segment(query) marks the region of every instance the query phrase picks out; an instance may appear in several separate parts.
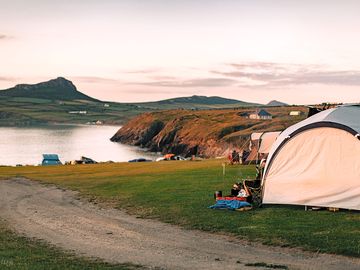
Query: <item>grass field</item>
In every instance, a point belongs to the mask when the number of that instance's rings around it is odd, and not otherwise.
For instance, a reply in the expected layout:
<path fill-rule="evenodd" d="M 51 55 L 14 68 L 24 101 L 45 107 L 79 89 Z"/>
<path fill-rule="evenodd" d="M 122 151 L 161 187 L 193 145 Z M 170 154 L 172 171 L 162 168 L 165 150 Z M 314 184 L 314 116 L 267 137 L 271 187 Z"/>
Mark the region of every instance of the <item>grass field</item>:
<path fill-rule="evenodd" d="M 234 166 L 226 167 L 226 175 L 223 181 L 222 172 L 222 160 L 198 161 L 200 162 L 181 161 L 153 163 L 129 163 L 65 166 L 43 167 L 0 167 L 0 178 L 19 177 L 25 177 L 47 183 L 51 183 L 78 191 L 92 201 L 106 203 L 114 207 L 126 209 L 129 213 L 146 218 L 155 218 L 168 223 L 177 224 L 189 229 L 198 229 L 213 232 L 229 233 L 243 239 L 259 242 L 270 245 L 297 247 L 313 251 L 340 254 L 351 256 L 360 257 L 360 235 L 359 226 L 360 216 L 358 212 L 343 211 L 334 213 L 326 211 L 313 212 L 309 211 L 305 212 L 303 207 L 287 206 L 267 206 L 263 208 L 245 212 L 221 210 L 211 210 L 206 207 L 214 203 L 213 194 L 215 190 L 221 190 L 225 193 L 229 192 L 232 183 L 241 179 L 254 176 L 255 171 L 253 166 Z"/>
<path fill-rule="evenodd" d="M 84 124 L 88 122 L 94 122 L 99 120 L 107 124 L 123 124 L 131 118 L 139 114 L 150 111 L 151 109 L 140 108 L 137 106 L 130 104 L 108 102 L 109 107 L 104 107 L 105 102 L 96 102 L 84 100 L 62 101 L 46 99 L 22 97 L 0 97 L 0 126 L 22 126 L 53 123 L 67 123 Z M 87 114 L 69 114 L 69 111 L 87 111 Z"/>

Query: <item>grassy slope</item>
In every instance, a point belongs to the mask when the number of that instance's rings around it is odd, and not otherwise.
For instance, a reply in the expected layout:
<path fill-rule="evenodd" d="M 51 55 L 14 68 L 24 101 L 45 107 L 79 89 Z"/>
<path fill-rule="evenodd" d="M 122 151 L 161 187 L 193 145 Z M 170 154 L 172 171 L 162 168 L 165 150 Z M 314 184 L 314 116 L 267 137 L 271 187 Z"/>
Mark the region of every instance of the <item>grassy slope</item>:
<path fill-rule="evenodd" d="M 64 269 L 74 270 L 87 269 L 95 269 L 102 270 L 115 269 L 119 270 L 132 269 L 140 269 L 140 267 L 124 264 L 126 265 L 114 265 L 97 260 L 80 257 L 75 256 L 73 253 L 63 251 L 55 247 L 47 245 L 46 243 L 33 239 L 29 239 L 18 235 L 8 229 L 6 223 L 0 220 L 0 269 L 19 270 L 35 269 L 39 270 Z"/>
<path fill-rule="evenodd" d="M 128 164 L 130 163 L 48 167 L 24 167 L 14 168 L 6 167 L 0 168 L 0 178 L 23 176 L 77 190 L 94 200 L 106 202 L 115 207 L 127 209 L 129 213 L 150 218 L 156 218 L 162 221 L 180 225 L 190 229 L 198 229 L 215 232 L 223 232 L 230 233 L 242 238 L 259 241 L 266 244 L 285 246 L 295 246 L 314 251 L 342 254 L 360 257 L 360 240 L 359 225 L 360 217 L 358 213 L 345 211 L 334 213 L 325 211 L 319 212 L 304 212 L 303 207 L 281 206 L 273 206 L 246 212 L 239 212 L 211 210 L 206 207 L 214 203 L 213 194 L 215 190 L 229 191 L 231 184 L 239 179 L 254 175 L 254 166 L 237 166 L 227 167 L 226 178 L 222 180 L 222 160 L 211 160 L 198 162 L 173 162 Z"/>
<path fill-rule="evenodd" d="M 64 101 L 60 102 L 56 100 L 38 98 L 18 97 L 0 97 L 0 126 L 15 126 L 54 123 L 71 123 L 84 124 L 87 122 L 100 120 L 108 124 L 123 124 L 133 117 L 145 112 L 149 112 L 160 109 L 188 108 L 218 108 L 227 107 L 227 104 L 222 105 L 186 104 L 177 103 L 175 104 L 162 104 L 158 102 L 140 104 L 88 101 L 84 100 Z M 88 115 L 69 114 L 68 111 L 84 111 L 88 111 Z M 104 107 L 104 103 L 110 104 L 110 107 Z M 230 106 L 234 107 L 235 105 Z"/>
<path fill-rule="evenodd" d="M 304 119 L 308 108 L 301 106 L 290 106 L 286 107 L 274 107 L 266 109 L 273 115 L 273 120 L 254 120 L 241 117 L 239 114 L 246 112 L 253 112 L 255 108 L 245 108 L 217 110 L 203 110 L 199 111 L 183 110 L 157 111 L 141 115 L 132 119 L 119 130 L 113 139 L 125 143 L 133 143 L 144 146 L 151 149 L 158 147 L 155 151 L 172 152 L 179 154 L 186 154 L 190 148 L 198 147 L 198 154 L 207 157 L 222 156 L 227 149 L 242 146 L 248 139 L 250 134 L 257 131 L 277 131 L 282 130 Z M 163 128 L 154 136 L 148 136 L 149 131 L 154 123 L 163 122 Z M 300 116 L 289 116 L 289 112 L 293 110 L 299 110 L 305 113 Z M 182 144 L 186 145 L 186 149 L 179 153 L 174 149 L 170 149 Z"/>
<path fill-rule="evenodd" d="M 38 124 L 55 123 L 71 123 L 84 124 L 87 122 L 101 120 L 108 124 L 122 124 L 134 116 L 149 110 L 150 109 L 142 109 L 130 104 L 110 103 L 110 107 L 104 107 L 104 103 L 81 100 L 69 101 L 65 101 L 60 104 L 58 101 L 45 99 L 0 97 L 0 126 L 12 126 Z M 85 115 L 73 114 L 67 113 L 70 111 L 83 111 L 85 110 L 89 113 Z"/>

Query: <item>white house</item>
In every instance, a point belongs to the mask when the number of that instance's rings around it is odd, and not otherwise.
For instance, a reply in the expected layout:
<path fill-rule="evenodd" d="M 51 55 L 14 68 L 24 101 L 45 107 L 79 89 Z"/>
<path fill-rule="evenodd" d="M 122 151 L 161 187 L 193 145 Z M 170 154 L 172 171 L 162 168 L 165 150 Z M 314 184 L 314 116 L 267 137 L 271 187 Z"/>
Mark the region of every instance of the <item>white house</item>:
<path fill-rule="evenodd" d="M 301 115 L 301 111 L 292 111 L 288 114 L 291 116 L 300 116 Z"/>
<path fill-rule="evenodd" d="M 272 115 L 270 113 L 263 109 L 262 109 L 260 110 L 259 110 L 253 113 L 249 114 L 249 119 L 260 119 L 265 120 L 272 119 Z"/>

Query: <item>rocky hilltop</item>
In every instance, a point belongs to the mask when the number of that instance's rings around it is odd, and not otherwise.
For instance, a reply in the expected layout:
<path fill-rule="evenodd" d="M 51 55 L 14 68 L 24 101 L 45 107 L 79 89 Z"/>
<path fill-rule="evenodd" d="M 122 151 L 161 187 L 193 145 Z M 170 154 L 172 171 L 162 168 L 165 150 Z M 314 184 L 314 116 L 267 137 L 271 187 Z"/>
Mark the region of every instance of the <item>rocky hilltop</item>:
<path fill-rule="evenodd" d="M 177 110 L 161 111 L 143 114 L 131 120 L 120 129 L 111 139 L 113 141 L 147 148 L 151 151 L 167 153 L 181 154 L 186 156 L 195 155 L 206 157 L 214 157 L 223 155 L 235 147 L 240 148 L 248 140 L 250 133 L 258 131 L 273 131 L 282 130 L 304 118 L 304 116 L 296 117 L 289 116 L 289 112 L 294 109 L 306 112 L 308 108 L 302 107 L 273 107 L 266 110 L 273 115 L 273 120 L 255 120 L 249 119 L 246 115 L 255 111 L 256 108 L 213 110 L 196 111 L 188 110 Z"/>
<path fill-rule="evenodd" d="M 57 78 L 48 81 L 35 84 L 19 84 L 12 88 L 6 89 L 0 91 L 0 96 L 9 97 L 24 97 L 45 99 L 60 100 L 83 100 L 98 101 L 78 91 L 74 84 L 70 81 L 62 77 Z"/>

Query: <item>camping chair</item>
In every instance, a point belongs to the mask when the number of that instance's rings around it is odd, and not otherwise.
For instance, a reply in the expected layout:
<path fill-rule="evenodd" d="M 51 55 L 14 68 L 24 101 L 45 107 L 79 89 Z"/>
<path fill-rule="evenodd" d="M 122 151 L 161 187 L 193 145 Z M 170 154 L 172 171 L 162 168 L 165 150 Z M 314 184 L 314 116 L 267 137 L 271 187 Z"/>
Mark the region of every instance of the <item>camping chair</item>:
<path fill-rule="evenodd" d="M 259 207 L 261 204 L 262 203 L 261 180 L 244 180 L 243 183 L 245 188 L 252 198 L 252 202 L 254 206 L 255 207 Z"/>

